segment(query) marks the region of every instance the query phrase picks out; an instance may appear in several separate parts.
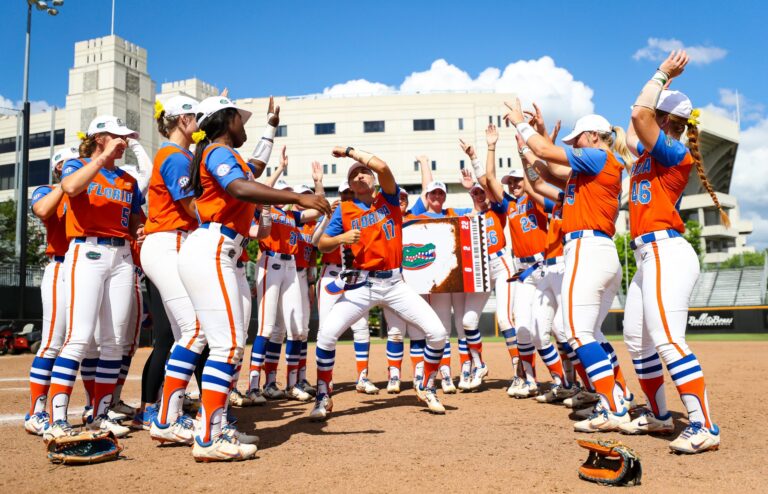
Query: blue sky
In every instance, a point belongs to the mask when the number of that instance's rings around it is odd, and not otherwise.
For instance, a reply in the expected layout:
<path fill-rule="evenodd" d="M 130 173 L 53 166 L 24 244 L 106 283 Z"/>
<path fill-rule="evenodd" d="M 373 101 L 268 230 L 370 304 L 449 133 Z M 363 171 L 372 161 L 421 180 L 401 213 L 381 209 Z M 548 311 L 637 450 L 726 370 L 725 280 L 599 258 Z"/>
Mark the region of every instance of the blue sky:
<path fill-rule="evenodd" d="M 696 106 L 711 105 L 726 113 L 733 113 L 735 90 L 741 95 L 743 138 L 732 191 L 742 202 L 745 216 L 755 219 L 754 243 L 768 245 L 768 214 L 762 212 L 767 201 L 757 199 L 768 185 L 768 129 L 765 88 L 768 75 L 764 22 L 768 17 L 768 5 L 759 1 L 738 1 L 738 8 L 723 8 L 723 2 L 642 2 L 642 7 L 630 2 L 399 2 L 310 2 L 117 0 L 115 33 L 149 50 L 149 72 L 158 83 L 195 76 L 229 90 L 233 97 L 310 94 L 360 78 L 366 82 L 335 88 L 342 93 L 351 89 L 411 88 L 427 89 L 450 78 L 452 87 L 490 87 L 536 93 L 545 80 L 550 96 L 532 96 L 545 103 L 544 113 L 571 119 L 587 111 L 599 112 L 617 124 L 626 125 L 636 93 L 658 64 L 653 55 L 677 44 L 696 49 L 698 63 L 692 63 L 675 86 L 689 94 Z M 67 70 L 71 67 L 74 42 L 109 34 L 111 0 L 67 0 L 56 18 L 34 11 L 30 98 L 63 107 L 67 90 Z M 21 100 L 25 0 L 2 0 L 0 7 L 3 76 L 0 80 L 0 107 Z M 502 75 L 487 72 L 479 81 L 478 76 L 491 66 L 500 69 Z M 529 73 L 538 74 L 526 82 L 518 82 Z"/>

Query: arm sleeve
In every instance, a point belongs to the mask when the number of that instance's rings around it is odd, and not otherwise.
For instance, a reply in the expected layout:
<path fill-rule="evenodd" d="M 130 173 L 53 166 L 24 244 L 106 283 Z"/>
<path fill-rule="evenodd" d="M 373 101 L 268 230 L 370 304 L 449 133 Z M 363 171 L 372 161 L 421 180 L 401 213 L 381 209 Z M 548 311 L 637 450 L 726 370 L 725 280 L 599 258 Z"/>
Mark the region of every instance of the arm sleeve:
<path fill-rule="evenodd" d="M 63 165 L 62 172 L 62 179 L 74 173 L 81 168 L 82 168 L 83 164 L 78 160 L 69 160 Z"/>
<path fill-rule="evenodd" d="M 188 158 L 181 153 L 173 153 L 164 161 L 160 168 L 160 174 L 163 179 L 165 185 L 174 201 L 193 196 L 194 190 L 185 191 L 184 188 L 189 182 L 189 168 L 190 162 Z"/>
<path fill-rule="evenodd" d="M 231 151 L 226 148 L 220 147 L 213 150 L 208 156 L 206 163 L 206 167 L 208 171 L 215 179 L 224 190 L 229 184 L 235 180 L 240 179 L 247 179 L 237 160 Z"/>
<path fill-rule="evenodd" d="M 138 177 L 137 175 L 138 186 L 143 196 L 146 195 L 154 164 L 139 141 L 134 139 L 129 139 L 129 146 L 130 148 L 136 156 L 138 163 Z"/>
<path fill-rule="evenodd" d="M 30 207 L 32 207 L 41 199 L 51 192 L 52 192 L 52 188 L 46 185 L 45 186 L 41 186 L 36 189 L 33 193 L 30 204 Z"/>
<path fill-rule="evenodd" d="M 411 214 L 416 215 L 422 214 L 427 211 L 427 210 L 422 200 L 421 196 L 419 196 L 414 205 L 411 209 L 410 212 Z"/>
<path fill-rule="evenodd" d="M 338 206 L 332 215 L 329 223 L 325 230 L 325 234 L 331 237 L 334 237 L 344 233 L 343 225 L 341 215 L 341 206 Z"/>
<path fill-rule="evenodd" d="M 683 143 L 676 139 L 669 137 L 662 131 L 660 131 L 658 139 L 650 153 L 652 157 L 656 159 L 659 163 L 666 167 L 671 167 L 680 164 L 685 158 L 688 153 L 688 150 Z"/>
<path fill-rule="evenodd" d="M 574 172 L 593 176 L 599 174 L 602 170 L 607 160 L 607 154 L 603 149 L 589 148 L 567 148 L 566 153 L 569 163 Z"/>
<path fill-rule="evenodd" d="M 389 194 L 385 193 L 382 190 L 381 194 L 389 204 L 394 206 L 399 207 L 399 186 L 396 184 L 395 190 L 393 194 Z"/>

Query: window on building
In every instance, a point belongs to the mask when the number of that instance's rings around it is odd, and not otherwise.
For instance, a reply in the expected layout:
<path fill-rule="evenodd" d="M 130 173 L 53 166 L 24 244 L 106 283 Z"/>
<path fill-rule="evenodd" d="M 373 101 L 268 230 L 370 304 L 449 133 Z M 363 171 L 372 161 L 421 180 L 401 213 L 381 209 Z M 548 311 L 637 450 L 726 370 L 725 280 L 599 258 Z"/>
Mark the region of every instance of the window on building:
<path fill-rule="evenodd" d="M 419 171 L 419 163 L 418 161 L 414 161 L 414 171 Z"/>
<path fill-rule="evenodd" d="M 432 161 L 431 164 L 431 170 L 434 171 L 436 170 L 436 161 Z"/>
<path fill-rule="evenodd" d="M 337 172 L 337 166 L 335 163 L 331 165 L 331 172 L 332 174 L 336 174 Z"/>
<path fill-rule="evenodd" d="M 463 170 L 465 166 L 465 162 L 464 160 L 460 160 L 460 169 L 462 169 Z"/>
<path fill-rule="evenodd" d="M 435 119 L 413 119 L 413 131 L 435 131 Z"/>
<path fill-rule="evenodd" d="M 328 173 L 328 166 L 327 164 L 323 164 L 323 171 L 324 175 L 327 175 Z"/>
<path fill-rule="evenodd" d="M 15 188 L 15 164 L 6 165 L 0 166 L 0 190 L 9 190 Z"/>
<path fill-rule="evenodd" d="M 315 126 L 315 135 L 328 135 L 335 134 L 335 123 L 316 123 Z"/>
<path fill-rule="evenodd" d="M 458 130 L 464 130 L 464 120 L 463 118 L 459 118 L 458 121 Z"/>
<path fill-rule="evenodd" d="M 500 158 L 498 159 L 499 163 L 499 167 L 502 168 L 503 166 L 503 158 Z"/>
<path fill-rule="evenodd" d="M 365 133 L 376 133 L 385 131 L 385 121 L 382 120 L 378 121 L 363 121 L 364 129 L 363 129 Z"/>
<path fill-rule="evenodd" d="M 287 126 L 285 125 L 279 125 L 276 130 L 276 132 L 275 136 L 278 137 L 287 137 L 288 135 Z"/>
<path fill-rule="evenodd" d="M 705 209 L 704 213 L 704 217 L 705 225 L 703 226 L 716 226 L 720 224 L 720 218 L 719 211 L 715 209 Z"/>
<path fill-rule="evenodd" d="M 493 123 L 493 120 L 492 115 L 489 115 L 488 118 L 488 123 L 491 124 Z"/>
<path fill-rule="evenodd" d="M 497 127 L 501 128 L 501 116 L 499 115 L 497 115 Z"/>
<path fill-rule="evenodd" d="M 269 177 L 271 176 L 271 169 L 268 167 L 266 167 L 266 176 Z"/>
<path fill-rule="evenodd" d="M 512 165 L 511 158 L 507 158 L 507 167 L 510 168 L 511 168 Z"/>
<path fill-rule="evenodd" d="M 50 146 L 50 131 L 35 133 L 30 135 L 30 149 L 32 149 Z M 15 137 L 9 137 L 7 138 L 0 139 L 0 153 L 15 152 L 16 148 L 16 141 Z M 64 143 L 64 129 L 58 129 L 54 131 L 54 145 L 56 146 Z"/>

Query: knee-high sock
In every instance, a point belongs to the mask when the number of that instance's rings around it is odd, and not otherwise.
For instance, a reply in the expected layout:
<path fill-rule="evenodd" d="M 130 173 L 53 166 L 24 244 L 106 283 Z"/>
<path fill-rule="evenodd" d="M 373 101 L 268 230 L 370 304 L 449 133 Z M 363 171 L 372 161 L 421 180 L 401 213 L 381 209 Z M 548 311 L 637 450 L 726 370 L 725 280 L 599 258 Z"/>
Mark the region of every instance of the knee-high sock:
<path fill-rule="evenodd" d="M 106 414 L 112 401 L 112 397 L 116 386 L 122 363 L 122 359 L 108 359 L 100 358 L 97 365 L 96 375 L 94 387 L 94 394 L 92 403 L 93 409 L 93 418 Z"/>
<path fill-rule="evenodd" d="M 563 347 L 567 354 L 569 359 L 573 365 L 575 371 L 578 375 L 584 388 L 589 392 L 596 392 L 587 374 L 583 364 L 581 362 L 576 352 L 568 342 L 562 343 Z"/>
<path fill-rule="evenodd" d="M 203 373 L 203 383 L 201 397 L 202 402 L 200 427 L 195 437 L 198 443 L 207 444 L 221 433 L 222 424 L 225 419 L 228 396 L 236 365 L 220 361 L 211 356 L 207 361 Z"/>
<path fill-rule="evenodd" d="M 175 345 L 166 365 L 166 371 L 161 404 L 158 416 L 158 422 L 162 424 L 167 424 L 175 421 L 178 417 L 182 415 L 182 410 L 185 390 L 188 384 L 191 379 L 199 359 L 200 355 L 180 345 Z"/>
<path fill-rule="evenodd" d="M 478 367 L 482 366 L 483 362 L 482 357 L 482 337 L 479 329 L 468 329 L 464 329 L 466 338 L 464 341 L 475 366 Z M 460 348 L 460 354 L 461 352 L 461 346 Z"/>
<path fill-rule="evenodd" d="M 594 341 L 580 347 L 575 350 L 584 366 L 589 379 L 597 392 L 600 396 L 604 407 L 608 410 L 615 412 L 620 412 L 625 411 L 621 389 L 616 386 L 613 370 L 607 354 L 599 342 Z"/>
<path fill-rule="evenodd" d="M 421 382 L 422 389 L 434 387 L 434 382 L 435 376 L 438 370 L 444 349 L 445 348 L 433 348 L 427 343 L 424 348 L 424 358 L 423 362 L 424 368 L 424 375 Z"/>
<path fill-rule="evenodd" d="M 121 400 L 121 396 L 122 390 L 130 368 L 132 360 L 132 356 L 128 355 L 129 356 L 124 355 L 122 359 L 122 363 L 115 388 L 113 394 L 112 401 L 112 405 L 116 404 Z"/>
<path fill-rule="evenodd" d="M 410 339 L 409 350 L 414 379 L 419 381 L 424 377 L 424 373 L 423 369 L 424 365 L 424 349 L 426 345 L 426 340 L 418 340 Z"/>
<path fill-rule="evenodd" d="M 518 346 L 520 361 L 522 365 L 526 381 L 535 382 L 536 378 L 535 367 L 535 354 L 536 352 L 533 344 L 527 345 L 520 344 Z"/>
<path fill-rule="evenodd" d="M 517 371 L 517 368 L 520 356 L 517 343 L 516 331 L 515 328 L 509 328 L 511 329 L 502 330 L 502 335 L 505 339 L 506 346 L 509 353 L 514 371 Z"/>
<path fill-rule="evenodd" d="M 252 348 L 250 370 L 249 376 L 250 378 L 250 382 L 249 389 L 258 389 L 260 386 L 260 374 L 265 362 L 266 347 L 268 340 L 265 336 L 257 336 L 254 341 Z"/>
<path fill-rule="evenodd" d="M 35 357 L 31 366 L 30 373 L 30 405 L 28 413 L 30 415 L 45 411 L 51 378 L 51 374 L 56 358 L 51 358 Z"/>
<path fill-rule="evenodd" d="M 574 367 L 572 361 L 570 360 L 568 351 L 567 351 L 564 343 L 558 342 L 557 347 L 559 353 L 563 368 L 565 377 L 571 385 L 576 382 L 574 371 Z"/>
<path fill-rule="evenodd" d="M 461 370 L 464 372 L 465 364 L 471 360 L 470 353 L 472 350 L 468 347 L 468 343 L 467 339 L 459 339 L 458 343 L 459 361 Z M 482 364 L 482 361 L 479 362 Z"/>
<path fill-rule="evenodd" d="M 52 423 L 61 420 L 66 421 L 70 396 L 76 379 L 80 364 L 75 360 L 60 356 L 56 358 L 51 375 L 51 385 L 49 391 L 49 398 L 48 403 L 49 413 Z"/>
<path fill-rule="evenodd" d="M 442 357 L 439 365 L 439 369 L 441 374 L 441 378 L 446 379 L 451 379 L 451 345 L 450 340 L 446 340 L 445 346 L 444 348 Z"/>
<path fill-rule="evenodd" d="M 355 353 L 357 374 L 357 381 L 363 378 L 367 378 L 368 372 L 368 366 L 370 346 L 370 341 L 354 341 L 353 344 Z"/>
<path fill-rule="evenodd" d="M 298 373 L 300 362 L 302 341 L 298 340 L 288 340 L 286 344 L 286 385 L 288 390 L 289 389 L 297 384 L 298 378 Z"/>
<path fill-rule="evenodd" d="M 91 408 L 94 394 L 95 376 L 99 358 L 86 358 L 81 361 L 80 369 L 81 377 L 86 395 L 85 405 Z"/>
<path fill-rule="evenodd" d="M 628 388 L 616 355 L 615 351 L 609 342 L 602 342 L 601 345 L 610 359 L 616 385 L 620 388 L 624 398 L 628 400 L 632 399 L 632 395 Z"/>
<path fill-rule="evenodd" d="M 308 343 L 305 338 L 301 343 L 301 344 L 298 373 L 298 380 L 301 382 L 306 380 L 307 359 L 308 351 Z"/>
<path fill-rule="evenodd" d="M 566 388 L 570 388 L 571 385 L 566 376 L 563 367 L 562 361 L 558 352 L 551 343 L 543 348 L 537 350 L 540 356 L 547 367 L 551 375 L 555 385 L 560 385 Z"/>
<path fill-rule="evenodd" d="M 335 361 L 335 350 L 328 350 L 322 349 L 319 345 L 316 349 L 317 375 L 317 397 L 319 398 L 327 394 L 331 394 L 333 390 L 333 369 Z"/>
<path fill-rule="evenodd" d="M 654 415 L 658 418 L 663 420 L 668 418 L 670 415 L 667 407 L 664 388 L 664 382 L 663 367 L 658 354 L 655 352 L 650 356 L 645 358 L 633 359 L 633 364 L 637 374 L 640 386 Z"/>
<path fill-rule="evenodd" d="M 691 353 L 666 365 L 685 406 L 691 423 L 697 422 L 712 430 L 714 423 L 710 416 L 706 385 L 701 367 L 695 355 Z"/>
<path fill-rule="evenodd" d="M 395 377 L 400 378 L 403 357 L 404 355 L 404 343 L 401 341 L 396 341 L 387 339 L 386 350 L 388 363 L 389 375 L 390 378 Z"/>

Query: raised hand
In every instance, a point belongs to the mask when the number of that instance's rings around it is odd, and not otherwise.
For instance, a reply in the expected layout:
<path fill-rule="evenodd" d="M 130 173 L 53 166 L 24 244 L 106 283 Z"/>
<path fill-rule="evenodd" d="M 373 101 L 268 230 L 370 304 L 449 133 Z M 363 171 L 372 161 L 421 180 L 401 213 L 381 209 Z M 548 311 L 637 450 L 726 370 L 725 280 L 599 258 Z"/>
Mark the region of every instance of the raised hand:
<path fill-rule="evenodd" d="M 525 141 L 523 140 L 521 135 L 517 132 L 515 132 L 516 141 L 518 149 L 518 151 L 521 151 L 526 145 Z"/>
<path fill-rule="evenodd" d="M 525 117 L 522 111 L 520 102 L 519 98 L 516 98 L 512 101 L 508 102 L 504 102 L 505 106 L 511 111 L 505 116 L 505 120 L 510 121 L 514 126 L 525 121 Z"/>
<path fill-rule="evenodd" d="M 474 179 L 472 174 L 469 169 L 466 168 L 461 170 L 461 184 L 464 189 L 469 190 L 473 187 L 474 183 Z"/>
<path fill-rule="evenodd" d="M 337 157 L 346 157 L 346 147 L 339 146 L 335 146 L 332 151 L 332 156 Z"/>
<path fill-rule="evenodd" d="M 561 128 L 561 120 L 558 120 L 549 136 L 550 141 L 554 144 Z"/>
<path fill-rule="evenodd" d="M 495 146 L 499 138 L 498 129 L 494 124 L 490 123 L 486 129 L 486 139 L 488 146 Z"/>
<path fill-rule="evenodd" d="M 282 150 L 279 163 L 279 167 L 284 170 L 287 170 L 288 162 L 288 157 L 286 153 L 286 147 L 285 144 L 282 148 Z"/>
<path fill-rule="evenodd" d="M 473 160 L 476 159 L 476 153 L 474 148 L 473 145 L 465 143 L 461 138 L 459 140 L 461 149 L 469 158 Z"/>
<path fill-rule="evenodd" d="M 298 194 L 297 204 L 305 209 L 313 209 L 319 211 L 325 215 L 330 215 L 331 211 L 330 205 L 324 197 L 313 194 Z"/>
<path fill-rule="evenodd" d="M 268 124 L 276 128 L 279 124 L 280 120 L 279 113 L 280 115 L 280 106 L 275 106 L 273 96 L 270 96 L 268 108 Z"/>
<path fill-rule="evenodd" d="M 227 98 L 228 96 L 228 88 L 224 88 L 224 89 L 220 94 L 220 96 Z"/>
<path fill-rule="evenodd" d="M 312 174 L 312 178 L 315 183 L 322 182 L 323 176 L 323 172 L 322 165 L 317 161 L 313 161 L 311 165 Z"/>
<path fill-rule="evenodd" d="M 689 58 L 685 50 L 678 50 L 670 53 L 666 60 L 660 65 L 659 69 L 667 74 L 670 80 L 682 74 L 689 61 Z"/>
<path fill-rule="evenodd" d="M 335 212 L 336 208 L 340 205 L 341 202 L 340 199 L 336 199 L 332 204 L 331 202 L 331 209 L 332 213 Z"/>
<path fill-rule="evenodd" d="M 416 158 L 419 163 L 421 168 L 428 167 L 429 165 L 429 157 L 425 155 L 420 155 L 416 157 Z"/>
<path fill-rule="evenodd" d="M 105 147 L 104 154 L 108 159 L 116 160 L 121 158 L 127 146 L 127 143 L 125 139 L 116 137 L 112 137 L 109 141 Z"/>

